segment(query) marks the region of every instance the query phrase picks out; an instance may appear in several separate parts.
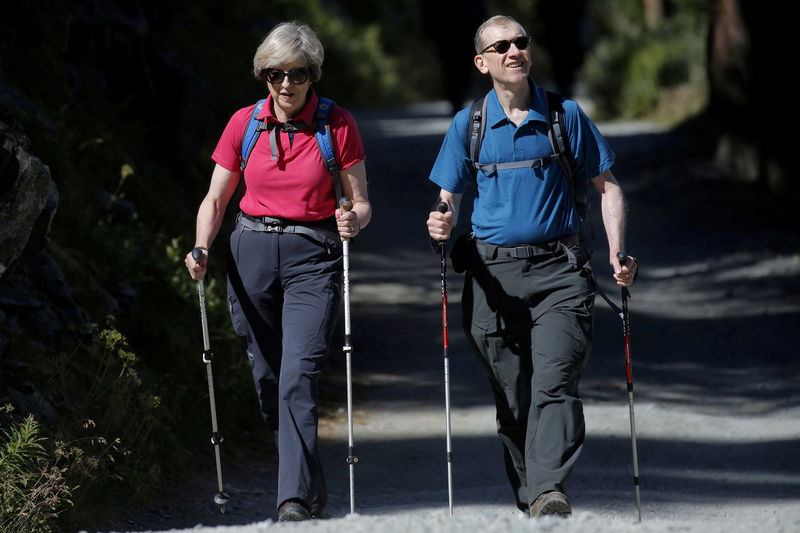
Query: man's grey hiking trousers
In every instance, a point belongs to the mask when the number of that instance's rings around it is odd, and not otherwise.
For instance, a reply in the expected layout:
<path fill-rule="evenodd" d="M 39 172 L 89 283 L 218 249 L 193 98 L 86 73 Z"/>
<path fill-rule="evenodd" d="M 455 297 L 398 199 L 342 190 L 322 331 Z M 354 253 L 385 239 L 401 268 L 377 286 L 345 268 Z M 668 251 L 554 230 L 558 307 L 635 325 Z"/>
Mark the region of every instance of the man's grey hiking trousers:
<path fill-rule="evenodd" d="M 591 345 L 595 286 L 587 255 L 577 239 L 571 238 L 533 246 L 499 247 L 474 239 L 466 245 L 466 276 L 463 297 L 464 325 L 468 340 L 490 382 L 496 406 L 497 431 L 503 446 L 506 471 L 520 509 L 526 511 L 539 494 L 553 489 L 563 492 L 583 446 L 585 431 L 582 403 L 578 392 L 580 376 L 587 363 Z"/>

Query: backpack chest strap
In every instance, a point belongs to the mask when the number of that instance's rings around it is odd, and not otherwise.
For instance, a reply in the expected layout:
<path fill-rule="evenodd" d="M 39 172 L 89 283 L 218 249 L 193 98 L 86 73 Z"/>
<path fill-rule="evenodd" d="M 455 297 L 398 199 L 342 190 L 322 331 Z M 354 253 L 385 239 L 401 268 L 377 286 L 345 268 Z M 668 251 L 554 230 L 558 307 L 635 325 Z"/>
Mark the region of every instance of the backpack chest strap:
<path fill-rule="evenodd" d="M 547 157 L 529 160 L 498 163 L 480 163 L 474 160 L 473 165 L 476 170 L 484 172 L 486 174 L 490 174 L 500 170 L 504 170 L 526 168 L 534 168 L 543 166 L 551 162 L 558 161 L 560 157 L 558 154 L 552 154 Z"/>
<path fill-rule="evenodd" d="M 260 120 L 256 130 L 256 135 L 260 134 L 263 131 L 269 131 L 270 138 L 271 160 L 277 160 L 278 156 L 277 135 L 281 132 L 285 132 L 289 134 L 291 138 L 295 132 L 310 129 L 310 126 L 300 121 L 289 121 L 284 123 L 276 122 L 267 123 L 266 121 Z"/>

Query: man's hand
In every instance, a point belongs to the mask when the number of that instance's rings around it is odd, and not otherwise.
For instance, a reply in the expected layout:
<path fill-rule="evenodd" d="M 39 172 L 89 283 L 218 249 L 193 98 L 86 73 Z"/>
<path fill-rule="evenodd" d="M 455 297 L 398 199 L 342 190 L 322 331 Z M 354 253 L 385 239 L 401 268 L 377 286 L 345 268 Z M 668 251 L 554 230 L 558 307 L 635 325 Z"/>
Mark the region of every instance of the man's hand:
<path fill-rule="evenodd" d="M 611 263 L 614 269 L 614 274 L 613 276 L 618 286 L 623 287 L 631 286 L 637 277 L 638 269 L 638 263 L 634 257 L 627 255 L 623 252 L 618 252 L 616 256 L 611 259 Z"/>
<path fill-rule="evenodd" d="M 444 241 L 449 239 L 455 223 L 454 211 L 450 210 L 444 213 L 437 211 L 430 211 L 427 223 L 430 238 L 436 241 Z"/>

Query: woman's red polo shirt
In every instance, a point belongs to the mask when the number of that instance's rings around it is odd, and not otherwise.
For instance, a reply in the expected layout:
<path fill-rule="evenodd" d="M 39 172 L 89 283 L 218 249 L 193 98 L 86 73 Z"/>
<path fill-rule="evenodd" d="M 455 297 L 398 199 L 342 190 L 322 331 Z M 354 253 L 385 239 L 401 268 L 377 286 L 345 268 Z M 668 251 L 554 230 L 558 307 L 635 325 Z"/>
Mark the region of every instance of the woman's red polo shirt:
<path fill-rule="evenodd" d="M 239 205 L 244 213 L 254 216 L 269 216 L 301 221 L 312 221 L 324 219 L 333 215 L 337 208 L 331 175 L 324 163 L 312 129 L 295 132 L 292 140 L 287 132 L 276 132 L 278 157 L 273 161 L 268 130 L 261 134 L 249 158 L 244 175 L 246 191 Z M 329 121 L 337 159 L 342 170 L 366 159 L 362 139 L 354 119 L 350 113 L 338 106 L 334 106 L 330 114 Z M 212 159 L 221 166 L 233 172 L 239 172 L 244 131 L 254 109 L 255 104 L 233 113 L 212 155 Z M 311 126 L 319 98 L 311 91 L 309 100 L 296 118 Z M 278 122 L 272 110 L 272 97 L 269 96 L 258 117 L 271 122 Z"/>

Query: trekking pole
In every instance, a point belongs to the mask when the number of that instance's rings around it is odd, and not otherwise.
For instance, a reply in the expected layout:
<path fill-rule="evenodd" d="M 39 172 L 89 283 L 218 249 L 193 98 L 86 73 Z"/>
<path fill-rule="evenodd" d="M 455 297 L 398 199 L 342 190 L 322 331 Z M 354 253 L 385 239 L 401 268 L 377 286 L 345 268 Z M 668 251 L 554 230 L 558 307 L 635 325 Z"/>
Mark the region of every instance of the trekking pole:
<path fill-rule="evenodd" d="M 448 477 L 448 491 L 449 513 L 453 517 L 452 459 L 451 436 L 451 414 L 449 380 L 449 356 L 448 333 L 447 308 L 447 274 L 446 241 L 440 241 L 438 245 L 440 253 L 441 269 L 442 305 L 443 349 L 444 373 L 445 399 L 446 423 L 446 454 Z M 436 210 L 441 213 L 445 213 L 449 210 L 446 202 L 441 202 L 436 206 Z"/>
<path fill-rule="evenodd" d="M 354 495 L 354 466 L 359 460 L 354 454 L 353 431 L 351 359 L 352 351 L 350 321 L 350 299 L 349 276 L 349 238 L 342 237 L 343 249 L 343 286 L 344 298 L 345 332 L 343 351 L 346 357 L 347 410 L 348 422 L 348 453 L 347 462 L 349 466 L 350 496 L 350 515 L 354 514 L 355 510 Z M 342 214 L 352 209 L 352 203 L 348 197 L 342 197 L 339 203 L 340 210 Z"/>
<path fill-rule="evenodd" d="M 630 336 L 630 325 L 627 301 L 629 295 L 629 291 L 627 287 L 621 287 L 622 309 L 621 317 L 623 322 L 623 327 L 625 347 L 626 372 L 627 376 L 627 386 L 629 401 L 630 422 L 631 434 L 633 466 L 634 482 L 636 505 L 638 520 L 641 523 L 641 513 L 639 483 L 638 460 L 634 411 L 633 386 L 631 359 Z M 627 261 L 627 252 L 619 251 L 616 255 L 621 267 L 625 265 Z"/>
<path fill-rule="evenodd" d="M 203 338 L 204 344 L 203 361 L 206 366 L 208 383 L 212 426 L 212 434 L 211 441 L 214 447 L 216 464 L 218 487 L 218 491 L 214 498 L 214 502 L 220 506 L 220 512 L 225 514 L 225 505 L 229 500 L 228 495 L 223 491 L 222 470 L 221 466 L 220 447 L 224 439 L 218 430 L 216 412 L 215 398 L 211 363 L 213 358 L 213 354 L 210 348 L 209 334 L 205 301 L 204 282 L 202 279 L 198 281 L 198 293 L 200 305 Z M 202 260 L 203 254 L 201 247 L 192 249 L 192 257 L 197 261 Z"/>

